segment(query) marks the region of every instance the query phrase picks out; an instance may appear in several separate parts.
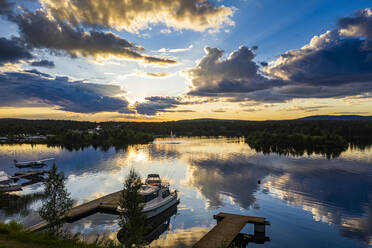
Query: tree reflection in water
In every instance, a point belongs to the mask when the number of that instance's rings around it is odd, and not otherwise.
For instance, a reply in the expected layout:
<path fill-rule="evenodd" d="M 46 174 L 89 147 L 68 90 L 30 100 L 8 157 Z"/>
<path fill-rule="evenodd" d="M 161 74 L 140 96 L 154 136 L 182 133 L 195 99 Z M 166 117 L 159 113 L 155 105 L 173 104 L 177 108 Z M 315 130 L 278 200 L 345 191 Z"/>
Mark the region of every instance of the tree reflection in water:
<path fill-rule="evenodd" d="M 169 230 L 170 222 L 172 216 L 177 214 L 177 207 L 178 203 L 177 203 L 158 215 L 146 220 L 146 225 L 150 226 L 149 227 L 149 231 L 145 234 L 145 239 L 146 243 L 150 244 L 153 241 L 159 238 L 161 234 L 162 234 L 166 231 Z M 121 234 L 123 231 L 122 229 L 118 232 L 117 237 L 120 242 L 123 242 Z"/>
<path fill-rule="evenodd" d="M 44 199 L 45 197 L 44 193 L 40 192 L 26 195 L 21 195 L 2 193 L 0 191 L 0 210 L 3 211 L 5 215 L 10 215 L 19 214 L 22 216 L 27 216 L 30 212 L 30 205 L 37 201 Z"/>

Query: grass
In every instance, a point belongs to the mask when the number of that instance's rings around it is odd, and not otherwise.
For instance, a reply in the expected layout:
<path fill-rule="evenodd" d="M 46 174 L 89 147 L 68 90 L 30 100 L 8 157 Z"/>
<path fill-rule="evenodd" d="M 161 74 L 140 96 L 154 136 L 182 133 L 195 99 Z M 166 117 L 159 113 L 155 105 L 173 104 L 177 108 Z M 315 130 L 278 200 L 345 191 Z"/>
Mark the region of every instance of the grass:
<path fill-rule="evenodd" d="M 23 229 L 21 225 L 15 222 L 11 222 L 8 224 L 0 223 L 0 248 L 47 248 L 51 247 L 56 248 L 119 248 L 120 246 L 116 245 L 113 241 L 102 238 L 97 238 L 95 242 L 91 243 L 87 243 L 83 241 L 76 235 L 72 236 L 70 235 L 66 235 L 56 236 L 45 233 L 40 233 L 28 232 Z"/>

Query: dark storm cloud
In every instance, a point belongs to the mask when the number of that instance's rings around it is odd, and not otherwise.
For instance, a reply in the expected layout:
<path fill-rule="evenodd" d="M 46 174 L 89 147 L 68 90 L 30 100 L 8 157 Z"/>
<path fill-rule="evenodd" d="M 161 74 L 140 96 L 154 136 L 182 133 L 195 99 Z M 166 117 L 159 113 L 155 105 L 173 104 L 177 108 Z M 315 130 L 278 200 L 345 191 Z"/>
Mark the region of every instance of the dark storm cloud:
<path fill-rule="evenodd" d="M 61 110 L 79 113 L 113 112 L 128 113 L 133 112 L 128 109 L 128 102 L 123 98 L 114 97 L 125 92 L 118 86 L 112 85 L 106 85 L 90 83 L 84 83 L 81 81 L 71 81 L 66 77 L 57 77 L 53 78 L 46 74 L 38 74 L 36 70 L 28 72 L 10 72 L 0 73 L 0 106 L 32 106 L 36 104 L 41 105 L 56 106 Z"/>
<path fill-rule="evenodd" d="M 10 20 L 14 22 L 18 25 L 20 33 L 20 37 L 24 40 L 30 49 L 37 48 L 41 49 L 45 48 L 52 52 L 57 53 L 65 52 L 73 57 L 80 55 L 86 57 L 90 56 L 96 58 L 102 57 L 105 58 L 112 56 L 129 59 L 141 60 L 146 63 L 169 64 L 173 64 L 178 63 L 173 60 L 160 58 L 144 55 L 138 52 L 144 49 L 110 32 L 91 31 L 87 32 L 77 27 L 74 27 L 67 23 L 56 19 L 51 19 L 41 10 L 31 12 L 24 10 L 21 14 L 14 17 L 10 17 Z"/>
<path fill-rule="evenodd" d="M 54 62 L 52 61 L 45 60 L 41 60 L 39 61 L 34 61 L 30 63 L 31 65 L 32 66 L 39 67 L 54 68 L 55 66 Z"/>
<path fill-rule="evenodd" d="M 226 59 L 222 60 L 223 51 L 216 48 L 206 48 L 207 55 L 201 59 L 197 66 L 187 71 L 192 83 L 189 94 L 198 96 L 211 97 L 223 97 L 231 101 L 247 101 L 251 100 L 261 102 L 282 102 L 297 98 L 340 98 L 372 93 L 372 47 L 369 43 L 372 36 L 372 12 L 368 8 L 357 12 L 353 17 L 342 18 L 338 23 L 339 29 L 330 31 L 318 36 L 314 36 L 311 41 L 300 49 L 288 51 L 280 56 L 277 60 L 270 63 L 263 63 L 264 68 L 260 71 L 257 63 L 253 61 L 255 55 L 252 49 L 241 47 L 235 51 Z"/>
<path fill-rule="evenodd" d="M 32 55 L 26 47 L 24 43 L 18 38 L 14 37 L 10 38 L 12 39 L 0 38 L 0 65 L 2 65 L 9 62 L 9 63 L 13 63 L 17 62 L 21 60 L 27 60 L 32 58 L 33 56 Z"/>

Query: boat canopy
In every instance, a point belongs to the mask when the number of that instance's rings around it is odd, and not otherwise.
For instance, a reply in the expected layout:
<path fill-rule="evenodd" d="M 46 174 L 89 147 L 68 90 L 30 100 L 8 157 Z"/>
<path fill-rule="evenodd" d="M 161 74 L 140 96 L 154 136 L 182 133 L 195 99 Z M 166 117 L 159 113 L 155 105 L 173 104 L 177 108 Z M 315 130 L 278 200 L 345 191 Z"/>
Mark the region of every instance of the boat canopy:
<path fill-rule="evenodd" d="M 161 184 L 161 180 L 159 174 L 148 174 L 148 176 L 146 180 L 146 184 L 153 185 L 159 185 Z"/>

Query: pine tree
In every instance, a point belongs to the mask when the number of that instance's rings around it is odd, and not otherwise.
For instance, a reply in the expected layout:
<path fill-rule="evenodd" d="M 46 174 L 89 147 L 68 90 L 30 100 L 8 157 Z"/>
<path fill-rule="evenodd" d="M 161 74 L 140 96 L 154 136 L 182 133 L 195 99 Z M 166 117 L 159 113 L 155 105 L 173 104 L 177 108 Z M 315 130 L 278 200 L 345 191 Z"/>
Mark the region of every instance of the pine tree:
<path fill-rule="evenodd" d="M 139 193 L 142 184 L 141 179 L 139 175 L 134 169 L 131 169 L 129 174 L 126 179 L 124 183 L 124 188 L 122 192 L 119 204 L 122 211 L 119 217 L 119 224 L 122 229 L 121 232 L 121 242 L 126 248 L 135 245 L 136 247 L 140 246 L 144 244 L 144 236 L 147 229 L 145 222 L 146 218 L 145 214 L 142 211 L 144 206 L 143 201 L 143 197 Z"/>
<path fill-rule="evenodd" d="M 62 219 L 67 212 L 72 208 L 73 202 L 70 195 L 65 187 L 65 177 L 62 172 L 58 173 L 56 164 L 54 162 L 47 178 L 44 183 L 45 191 L 45 198 L 42 205 L 41 209 L 39 210 L 39 214 L 44 220 L 48 222 L 48 230 L 56 235 L 64 223 Z"/>

